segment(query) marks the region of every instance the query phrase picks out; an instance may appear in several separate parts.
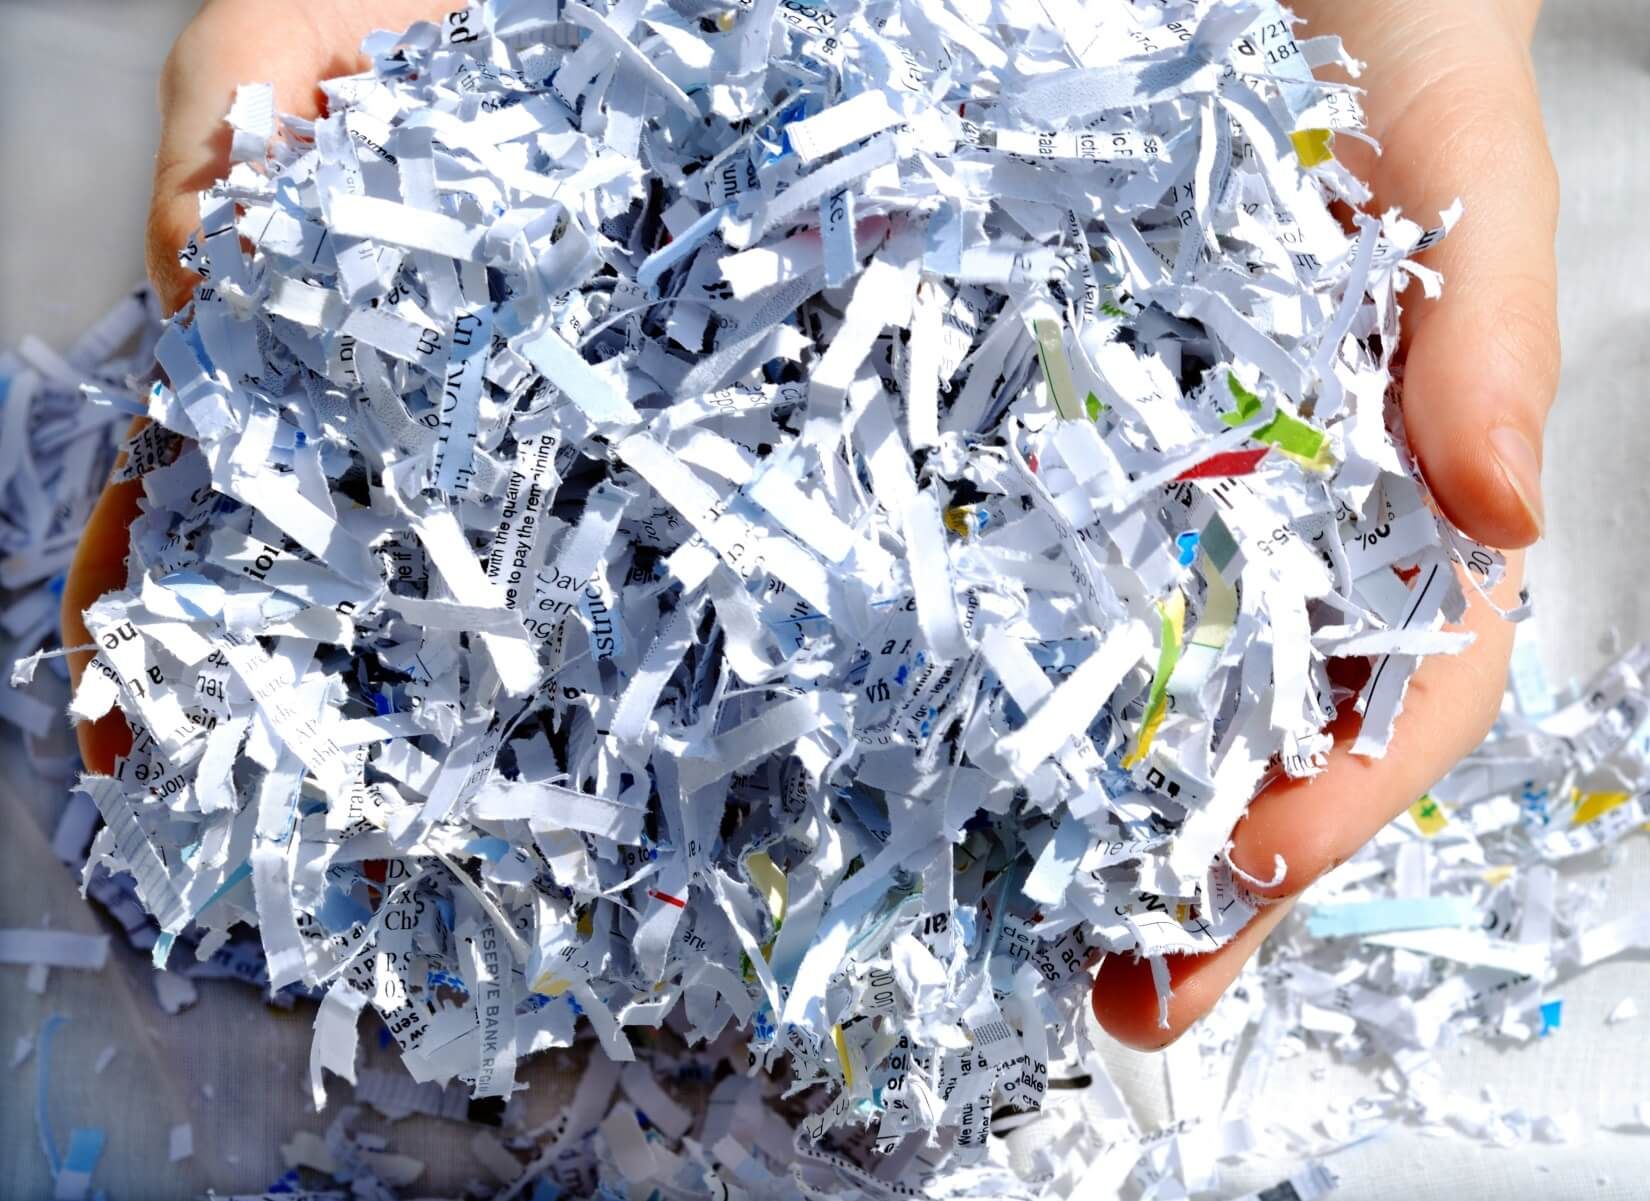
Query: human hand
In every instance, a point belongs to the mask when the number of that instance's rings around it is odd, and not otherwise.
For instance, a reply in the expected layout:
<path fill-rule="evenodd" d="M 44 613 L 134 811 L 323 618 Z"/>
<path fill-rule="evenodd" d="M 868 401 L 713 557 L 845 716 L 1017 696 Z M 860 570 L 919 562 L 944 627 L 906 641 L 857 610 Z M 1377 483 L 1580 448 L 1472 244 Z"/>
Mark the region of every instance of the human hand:
<path fill-rule="evenodd" d="M 1373 188 L 1375 213 L 1397 205 L 1417 221 L 1429 218 L 1461 197 L 1466 215 L 1427 260 L 1447 280 L 1442 300 L 1412 303 L 1403 320 L 1407 357 L 1403 412 L 1412 449 L 1441 508 L 1464 532 L 1491 546 L 1522 549 L 1541 535 L 1540 450 L 1544 419 L 1555 394 L 1559 369 L 1553 241 L 1559 202 L 1528 51 L 1540 0 L 1365 0 L 1295 0 L 1308 34 L 1340 33 L 1350 53 L 1368 64 L 1361 79 L 1370 131 L 1384 146 L 1380 157 L 1352 139 L 1340 139 L 1336 155 Z M 1388 753 L 1375 761 L 1349 755 L 1358 721 L 1347 713 L 1331 728 L 1337 740 L 1327 770 L 1312 780 L 1280 780 L 1260 794 L 1234 832 L 1231 858 L 1239 869 L 1261 880 L 1273 877 L 1275 855 L 1283 855 L 1289 871 L 1279 886 L 1257 890 L 1271 903 L 1228 945 L 1206 955 L 1169 957 L 1172 997 L 1165 1029 L 1147 961 L 1128 955 L 1106 957 L 1097 975 L 1093 1003 L 1101 1025 L 1120 1041 L 1141 1048 L 1163 1047 L 1209 1010 L 1307 885 L 1352 854 L 1479 743 L 1500 709 L 1513 628 L 1476 597 L 1463 626 L 1477 637 L 1462 655 L 1428 657 L 1414 677 Z M 1513 554 L 1497 604 L 1510 609 L 1521 577 L 1522 555 Z"/>
<path fill-rule="evenodd" d="M 160 79 L 159 101 L 162 123 L 146 237 L 147 270 L 168 315 L 186 304 L 199 277 L 178 262 L 177 254 L 200 223 L 198 193 L 228 174 L 230 131 L 224 118 L 239 83 L 272 82 L 277 111 L 313 119 L 323 112 L 319 81 L 365 68 L 357 47 L 375 29 L 402 30 L 418 20 L 436 20 L 458 5 L 457 0 L 208 0 L 174 43 Z M 65 582 L 61 614 L 65 646 L 90 644 L 81 613 L 105 592 L 125 587 L 128 528 L 139 513 L 141 485 L 136 481 L 107 487 L 91 515 Z M 130 746 L 130 733 L 118 710 L 78 729 L 82 760 L 90 772 L 108 773 Z M 91 655 L 84 652 L 68 656 L 75 685 Z"/>

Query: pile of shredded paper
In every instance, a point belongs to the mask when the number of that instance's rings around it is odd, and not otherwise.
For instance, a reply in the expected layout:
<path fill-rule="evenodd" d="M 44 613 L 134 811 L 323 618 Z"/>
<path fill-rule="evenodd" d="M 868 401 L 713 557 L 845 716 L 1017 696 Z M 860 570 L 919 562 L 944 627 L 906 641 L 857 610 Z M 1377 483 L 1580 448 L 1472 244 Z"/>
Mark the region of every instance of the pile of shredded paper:
<path fill-rule="evenodd" d="M 1592 1035 L 1563 1023 L 1563 997 L 1579 971 L 1629 950 L 1650 950 L 1650 904 L 1605 900 L 1605 871 L 1613 847 L 1650 821 L 1650 647 L 1639 646 L 1583 687 L 1549 691 L 1530 643 L 1520 642 L 1510 694 L 1492 738 L 1352 859 L 1316 885 L 1207 1019 L 1165 1053 L 1173 1121 L 1147 1125 L 1086 1040 L 1051 1060 L 1051 1092 L 1035 1114 L 1003 1106 L 983 1152 L 967 1164 L 945 1163 L 917 1138 L 888 1156 L 875 1156 L 863 1130 L 837 1128 L 818 1144 L 796 1141 L 794 1123 L 810 1096 L 786 1098 L 782 1082 L 747 1070 L 744 1035 L 732 1030 L 702 1047 L 649 1039 L 639 1061 L 620 1064 L 603 1055 L 555 1068 L 578 1074 L 568 1104 L 539 1125 L 528 1122 L 522 1098 L 478 1106 L 464 1084 L 416 1083 L 398 1072 L 359 1067 L 351 1098 L 312 1132 L 300 1130 L 280 1147 L 287 1168 L 269 1192 L 321 1201 L 429 1196 L 419 1140 L 402 1140 L 399 1151 L 376 1129 L 416 1114 L 443 1119 L 473 1164 L 465 1198 L 698 1197 L 803 1200 L 840 1197 L 1167 1198 L 1235 1193 L 1223 1180 L 1272 1167 L 1278 1183 L 1235 1201 L 1315 1201 L 1336 1187 L 1335 1154 L 1402 1124 L 1501 1146 L 1574 1141 L 1584 1135 L 1573 1113 L 1512 1108 L 1448 1072 L 1443 1057 L 1471 1036 L 1505 1043 Z M 1325 1087 L 1309 1122 L 1263 1104 L 1278 1063 L 1312 1050 L 1362 1069 L 1363 1096 Z M 31 963 L 31 985 L 48 970 L 102 970 L 108 958 L 108 937 L 39 930 L 0 930 L 0 963 Z M 86 1198 L 104 1136 L 96 1126 L 76 1128 L 55 1169 L 58 1197 Z M 88 838 L 78 804 L 63 810 L 54 842 L 71 861 Z M 266 983 L 221 949 L 201 962 L 173 964 L 193 976 L 239 975 Z M 47 1078 L 56 1017 L 13 1056 Z M 96 875 L 94 889 L 118 914 L 134 912 L 129 877 Z M 160 1002 L 172 1011 L 194 996 L 185 978 L 169 972 Z M 1609 1010 L 1610 1025 L 1643 1019 L 1627 996 Z M 1650 1132 L 1650 1105 L 1642 1104 L 1618 1128 Z M 134 944 L 152 946 L 154 926 L 127 922 Z M 42 1142 L 56 1154 L 42 1099 Z M 171 1147 L 191 1138 L 188 1125 L 172 1128 Z M 101 1073 L 118 1048 L 109 1046 L 91 1069 Z"/>
<path fill-rule="evenodd" d="M 738 1048 L 733 1089 L 777 1104 L 691 1114 L 674 1130 L 601 1103 L 591 1171 L 679 1196 L 1068 1190 L 1084 1172 L 1125 1175 L 1157 1152 L 1100 1099 L 1050 1067 L 1091 1062 L 1087 994 L 1101 953 L 1180 954 L 1219 947 L 1255 910 L 1225 853 L 1233 827 L 1268 774 L 1320 771 L 1337 704 L 1363 714 L 1357 753 L 1381 754 L 1417 663 L 1468 641 L 1444 627 L 1503 567 L 1433 511 L 1388 404 L 1401 289 L 1439 281 L 1411 259 L 1447 229 L 1329 211 L 1370 197 L 1331 155 L 1333 136 L 1361 136 L 1354 89 L 1313 80 L 1311 67 L 1345 61 L 1336 38 L 1296 39 L 1286 12 L 1260 0 L 868 0 L 857 4 L 495 1 L 366 44 L 371 70 L 325 83 L 327 118 L 276 117 L 267 86 L 238 93 L 229 178 L 202 195 L 198 294 L 153 344 L 158 376 L 106 368 L 84 390 L 100 408 L 7 405 L 50 426 L 68 496 L 6 514 L 6 550 L 39 580 L 63 567 L 114 422 L 145 415 L 117 475 L 141 480 L 146 510 L 131 529 L 128 583 L 86 613 L 98 652 L 70 707 L 79 720 L 120 708 L 136 737 L 112 776 L 82 777 L 60 844 L 92 836 L 86 878 L 164 964 L 179 958 L 321 998 L 309 1072 L 320 1105 L 327 1070 L 354 1081 L 360 1015 L 373 1008 L 414 1080 L 508 1099 L 523 1058 L 591 1032 L 614 1063 L 666 1024 L 690 1047 Z M 1362 985 L 1306 956 L 1220 1012 L 1275 1042 L 1310 1010 L 1308 1029 L 1426 1049 L 1462 1013 L 1526 1027 L 1556 946 L 1569 920 L 1539 864 L 1615 838 L 1646 817 L 1637 799 L 1570 830 L 1572 782 L 1628 745 L 1645 707 L 1636 665 L 1453 778 L 1460 822 L 1417 812 L 1334 876 L 1342 889 L 1309 920 L 1392 950 Z M 1466 930 L 1486 905 L 1542 935 L 1439 984 L 1434 965 L 1507 940 Z M 1378 662 L 1356 698 L 1330 684 L 1331 659 Z M 990 1150 L 993 1119 L 1039 1133 L 1014 1140 L 1016 1175 Z M 25 375 L 85 382 L 98 356 Z M 7 497 L 37 485 L 10 462 Z"/>

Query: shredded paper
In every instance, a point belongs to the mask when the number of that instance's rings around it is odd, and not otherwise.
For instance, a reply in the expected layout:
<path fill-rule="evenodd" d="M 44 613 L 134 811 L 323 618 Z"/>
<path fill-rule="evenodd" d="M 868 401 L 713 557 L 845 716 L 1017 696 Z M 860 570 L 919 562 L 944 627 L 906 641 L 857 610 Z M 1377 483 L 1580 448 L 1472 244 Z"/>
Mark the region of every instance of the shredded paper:
<path fill-rule="evenodd" d="M 1564 709 L 1533 683 L 1496 741 L 1311 893 L 1290 942 L 1181 1047 L 1176 1097 L 1208 1096 L 1173 1132 L 1142 1133 L 1104 1078 L 1086 1009 L 1101 955 L 1173 956 L 1222 946 L 1258 906 L 1226 856 L 1233 827 L 1267 779 L 1322 771 L 1337 708 L 1362 714 L 1356 754 L 1382 754 L 1417 664 L 1470 641 L 1448 627 L 1504 566 L 1440 517 L 1404 447 L 1393 384 L 1401 290 L 1441 282 L 1413 259 L 1450 228 L 1361 213 L 1370 193 L 1333 158 L 1334 137 L 1363 137 L 1356 88 L 1315 80 L 1312 67 L 1352 62 L 1268 0 L 863 0 L 857 3 L 497 0 L 366 42 L 370 70 L 324 83 L 326 118 L 275 117 L 267 85 L 239 90 L 228 179 L 202 194 L 195 298 L 126 364 L 98 352 L 54 372 L 97 402 L 32 406 L 72 502 L 0 527 L 34 584 L 61 570 L 105 465 L 114 422 L 141 415 L 114 478 L 142 481 L 125 585 L 86 611 L 97 653 L 71 704 L 75 720 L 121 710 L 135 739 L 110 776 L 81 776 L 57 844 L 126 927 L 165 964 L 319 998 L 308 1077 L 318 1107 L 334 1074 L 398 1112 L 462 1115 L 450 1092 L 507 1106 L 529 1055 L 589 1036 L 602 1048 L 559 1130 L 477 1145 L 512 1197 L 629 1186 L 629 1196 L 1077 1195 L 1175 1173 L 1188 1188 L 1255 1143 L 1246 1110 L 1270 1053 L 1232 1072 L 1239 1034 L 1377 1044 L 1420 1080 L 1439 1040 L 1472 1023 L 1527 1038 L 1559 1024 L 1541 993 L 1557 972 L 1650 941 L 1650 929 L 1578 926 L 1592 892 L 1566 899 L 1550 867 L 1643 825 L 1644 660 L 1631 658 Z M 349 1133 L 350 1109 L 298 1161 L 388 1191 L 410 1168 Z M 357 1029 L 373 1010 L 411 1079 L 357 1070 Z M 665 1027 L 706 1089 L 691 1107 L 662 1088 Z M 1334 1176 L 1316 1159 L 1265 1196 L 1320 1197 Z M 1430 1094 L 1411 1086 L 1360 1118 L 1412 1117 Z M 0 717 L 46 727 L 24 688 Z M 1359 691 L 1337 684 L 1336 659 L 1372 665 Z M 0 480 L 24 496 L 38 467 L 10 461 Z M 93 949 L 60 943 L 50 962 L 80 967 Z M 141 297 L 105 332 L 139 332 Z"/>

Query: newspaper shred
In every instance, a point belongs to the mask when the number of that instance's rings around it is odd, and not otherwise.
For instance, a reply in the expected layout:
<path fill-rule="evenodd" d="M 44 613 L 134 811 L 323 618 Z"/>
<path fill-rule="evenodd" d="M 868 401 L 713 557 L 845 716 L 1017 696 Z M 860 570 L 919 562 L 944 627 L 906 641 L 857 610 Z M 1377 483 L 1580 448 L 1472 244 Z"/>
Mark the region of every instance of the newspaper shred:
<path fill-rule="evenodd" d="M 1445 1028 L 1562 1037 L 1556 973 L 1650 941 L 1642 916 L 1582 925 L 1543 867 L 1609 844 L 1646 822 L 1644 661 L 1614 668 L 1601 690 L 1515 727 L 1312 893 L 1281 949 L 1215 1012 L 1182 1065 L 1183 1095 L 1207 1095 L 1172 1131 L 1142 1132 L 1104 1075 L 1087 1017 L 1092 964 L 1107 951 L 1154 958 L 1214 949 L 1255 910 L 1221 853 L 1258 782 L 1321 771 L 1331 715 L 1353 704 L 1364 720 L 1357 752 L 1379 754 L 1417 663 L 1464 646 L 1465 587 L 1492 587 L 1503 571 L 1437 513 L 1404 450 L 1392 397 L 1399 292 L 1439 283 L 1414 257 L 1444 234 L 1390 212 L 1347 231 L 1329 210 L 1369 198 L 1330 153 L 1335 131 L 1357 134 L 1355 91 L 1314 80 L 1311 67 L 1343 60 L 1338 41 L 1297 38 L 1273 2 L 475 3 L 439 23 L 372 37 L 370 71 L 325 83 L 330 115 L 316 122 L 271 115 L 266 88 L 244 88 L 233 111 L 234 163 L 184 254 L 203 282 L 158 338 L 144 335 L 159 371 L 135 392 L 95 356 L 59 376 L 123 418 L 141 408 L 151 423 L 127 437 L 124 475 L 143 481 L 126 585 L 86 613 L 97 651 L 69 714 L 87 720 L 118 707 L 135 732 L 112 776 L 82 776 L 60 829 L 59 852 L 156 961 L 319 998 L 308 1086 L 318 1107 L 332 1077 L 401 1112 L 445 1112 L 447 1085 L 507 1107 L 536 1052 L 594 1039 L 594 1097 L 547 1141 L 483 1134 L 474 1149 L 503 1197 L 605 1187 L 693 1196 L 1103 1195 L 1129 1178 L 1200 1187 L 1254 1145 L 1245 1099 L 1268 1056 L 1251 1054 L 1222 1107 L 1239 1034 L 1371 1041 L 1418 1074 Z M 59 428 L 108 430 L 42 386 L 4 417 L 35 441 L 4 439 L 8 495 L 31 486 L 13 447 L 51 443 L 52 482 L 68 490 L 8 544 L 6 588 L 45 580 L 64 563 L 101 475 Z M 660 1088 L 656 1031 L 733 1071 L 698 1109 Z M 377 1156 L 340 1118 L 326 1140 L 293 1153 L 307 1170 L 359 1182 Z M 416 1087 L 392 1098 L 382 1077 L 357 1072 L 360 1017 L 371 1010 Z M 1324 1195 L 1335 1174 L 1317 1158 L 1262 1195 Z M 1330 682 L 1333 659 L 1368 659 L 1382 668 L 1352 697 Z M 1619 769 L 1625 790 L 1572 793 L 1598 771 Z M 412 1179 L 416 1161 L 386 1162 L 374 1188 Z M 1482 925 L 1486 905 L 1529 937 Z"/>

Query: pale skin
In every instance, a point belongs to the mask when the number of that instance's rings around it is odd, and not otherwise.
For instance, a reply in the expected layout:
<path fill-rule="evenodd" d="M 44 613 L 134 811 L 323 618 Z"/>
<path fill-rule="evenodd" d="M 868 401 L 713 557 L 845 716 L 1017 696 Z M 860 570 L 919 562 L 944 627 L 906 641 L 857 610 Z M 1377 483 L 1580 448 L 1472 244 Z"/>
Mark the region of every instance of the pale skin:
<path fill-rule="evenodd" d="M 1467 216 L 1426 259 L 1448 282 L 1439 302 L 1407 294 L 1405 419 L 1411 446 L 1443 511 L 1471 537 L 1513 552 L 1498 603 L 1513 604 L 1525 548 L 1542 534 L 1540 471 L 1542 432 L 1559 373 L 1554 253 L 1559 188 L 1544 133 L 1528 48 L 1541 0 L 1295 0 L 1309 33 L 1337 32 L 1367 68 L 1360 80 L 1371 131 L 1385 146 L 1382 157 L 1343 137 L 1335 153 L 1374 188 L 1373 212 L 1396 206 L 1424 222 L 1461 197 Z M 1418 672 L 1387 757 L 1364 761 L 1347 753 L 1357 718 L 1343 713 L 1327 771 L 1310 781 L 1281 781 L 1262 792 L 1233 834 L 1232 861 L 1255 878 L 1270 878 L 1276 854 L 1289 865 L 1281 884 L 1261 891 L 1272 901 L 1230 944 L 1211 954 L 1174 958 L 1167 1028 L 1159 1025 L 1157 996 L 1146 964 L 1130 955 L 1110 956 L 1100 966 L 1094 994 L 1096 1015 L 1113 1037 L 1140 1049 L 1166 1046 L 1209 1010 L 1309 883 L 1354 852 L 1479 742 L 1499 709 L 1513 629 L 1476 600 L 1465 622 L 1477 640 L 1460 656 L 1430 658 Z M 176 254 L 198 222 L 197 193 L 225 173 L 229 139 L 222 118 L 239 82 L 271 81 L 279 110 L 315 117 L 321 109 L 318 80 L 364 67 L 355 50 L 365 33 L 441 17 L 452 5 L 421 0 L 208 0 L 172 49 L 159 87 L 162 124 L 147 241 L 149 273 L 170 312 L 187 302 L 195 277 L 177 265 Z M 64 592 L 65 644 L 88 644 L 80 612 L 100 595 L 125 584 L 126 528 L 137 513 L 138 488 L 123 484 L 106 490 L 87 527 Z M 88 770 L 107 773 L 130 742 L 124 724 L 116 714 L 79 732 Z M 76 681 L 89 655 L 70 657 Z"/>

